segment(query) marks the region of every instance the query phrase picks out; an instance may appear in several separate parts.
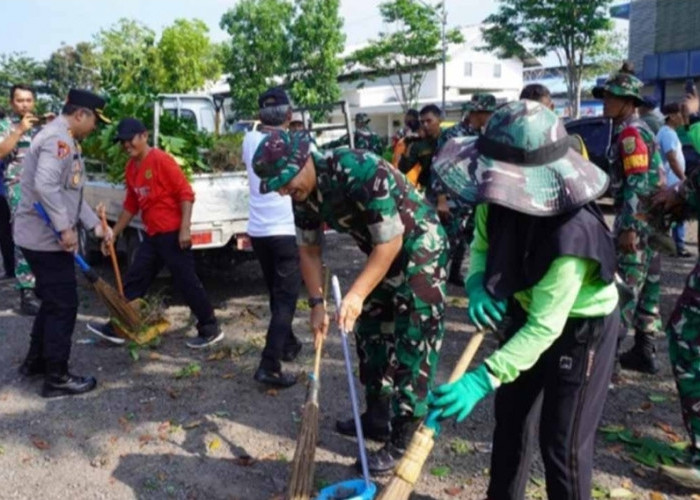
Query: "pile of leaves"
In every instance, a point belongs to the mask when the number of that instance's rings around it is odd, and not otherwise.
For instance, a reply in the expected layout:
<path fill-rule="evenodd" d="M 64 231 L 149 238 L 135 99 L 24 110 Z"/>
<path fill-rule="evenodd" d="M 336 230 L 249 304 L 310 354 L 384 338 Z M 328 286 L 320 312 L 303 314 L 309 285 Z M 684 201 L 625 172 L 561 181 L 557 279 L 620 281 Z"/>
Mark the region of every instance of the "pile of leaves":
<path fill-rule="evenodd" d="M 157 96 L 156 92 L 145 85 L 141 87 L 135 87 L 129 92 L 118 92 L 115 85 L 106 93 L 107 101 L 104 113 L 112 119 L 112 123 L 100 128 L 85 140 L 82 145 L 88 171 L 97 172 L 105 172 L 109 181 L 115 183 L 123 182 L 124 176 L 124 167 L 129 159 L 120 144 L 114 142 L 117 125 L 120 119 L 127 117 L 135 117 L 143 122 L 152 135 L 153 127 L 153 111 Z M 214 145 L 214 139 L 211 134 L 198 130 L 193 122 L 164 112 L 160 117 L 159 132 L 159 147 L 172 155 L 188 178 L 196 173 L 209 172 L 212 170 L 204 160 L 204 154 Z"/>
<path fill-rule="evenodd" d="M 242 144 L 245 133 L 235 133 L 231 134 L 223 135 L 214 138 L 212 147 L 208 152 L 206 156 L 206 160 L 212 171 L 218 172 L 223 171 L 241 171 L 245 170 L 245 166 L 242 160 Z"/>
<path fill-rule="evenodd" d="M 660 465 L 673 465 L 684 462 L 689 458 L 686 450 L 690 444 L 686 441 L 682 441 L 668 425 L 660 423 L 656 426 L 663 430 L 672 442 L 670 443 L 651 438 L 619 425 L 611 425 L 600 428 L 600 432 L 604 434 L 605 440 L 610 443 L 616 443 L 619 448 L 626 451 L 631 459 L 645 466 L 656 469 Z"/>

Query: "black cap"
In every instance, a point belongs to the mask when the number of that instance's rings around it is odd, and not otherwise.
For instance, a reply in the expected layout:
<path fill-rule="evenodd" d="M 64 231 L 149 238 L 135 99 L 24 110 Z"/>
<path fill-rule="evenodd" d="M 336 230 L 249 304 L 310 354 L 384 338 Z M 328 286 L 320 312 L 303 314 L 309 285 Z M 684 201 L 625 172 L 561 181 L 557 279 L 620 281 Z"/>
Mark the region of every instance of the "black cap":
<path fill-rule="evenodd" d="M 642 96 L 643 102 L 642 106 L 646 108 L 653 109 L 654 109 L 658 106 L 658 102 L 654 97 L 650 96 Z"/>
<path fill-rule="evenodd" d="M 136 135 L 146 132 L 148 130 L 141 121 L 135 118 L 128 117 L 121 120 L 117 126 L 117 134 L 114 142 L 129 141 Z"/>
<path fill-rule="evenodd" d="M 259 108 L 263 108 L 275 106 L 285 105 L 289 105 L 290 101 L 288 96 L 284 89 L 280 87 L 274 87 L 267 90 L 259 96 L 258 100 Z"/>
<path fill-rule="evenodd" d="M 66 103 L 88 109 L 94 112 L 98 119 L 102 122 L 107 124 L 112 122 L 104 114 L 104 108 L 106 104 L 106 100 L 94 93 L 87 90 L 79 89 L 70 89 L 67 98 Z"/>

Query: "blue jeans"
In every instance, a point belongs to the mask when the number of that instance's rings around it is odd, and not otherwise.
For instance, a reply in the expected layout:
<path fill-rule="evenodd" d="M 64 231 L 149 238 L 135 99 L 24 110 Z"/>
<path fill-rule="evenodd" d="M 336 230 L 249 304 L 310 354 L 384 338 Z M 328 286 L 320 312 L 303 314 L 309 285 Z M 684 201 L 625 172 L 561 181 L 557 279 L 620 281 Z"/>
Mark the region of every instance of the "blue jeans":
<path fill-rule="evenodd" d="M 673 239 L 675 243 L 676 247 L 677 253 L 681 253 L 685 251 L 685 222 L 680 222 L 678 223 L 674 223 L 671 230 Z"/>

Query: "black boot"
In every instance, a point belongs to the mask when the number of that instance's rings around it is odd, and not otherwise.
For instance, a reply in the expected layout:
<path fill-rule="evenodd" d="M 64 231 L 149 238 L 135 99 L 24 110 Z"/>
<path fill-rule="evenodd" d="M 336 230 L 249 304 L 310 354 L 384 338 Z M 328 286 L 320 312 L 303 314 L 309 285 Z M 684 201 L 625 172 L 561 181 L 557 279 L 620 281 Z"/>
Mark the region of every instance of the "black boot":
<path fill-rule="evenodd" d="M 412 417 L 395 417 L 391 423 L 391 436 L 388 442 L 380 450 L 368 453 L 368 467 L 371 475 L 383 475 L 392 473 L 401 458 L 405 452 L 410 442 L 413 435 L 420 425 L 420 419 L 416 419 Z M 361 471 L 361 463 L 358 459 L 355 466 Z"/>
<path fill-rule="evenodd" d="M 83 394 L 92 390 L 96 387 L 96 379 L 90 375 L 86 377 L 72 374 L 67 370 L 67 363 L 57 365 L 48 365 L 43 387 L 41 395 L 46 398 Z"/>
<path fill-rule="evenodd" d="M 34 289 L 20 289 L 20 313 L 24 315 L 34 316 L 38 315 L 40 304 L 34 295 Z"/>
<path fill-rule="evenodd" d="M 380 442 L 386 442 L 390 437 L 390 397 L 370 397 L 368 396 L 366 400 L 367 406 L 367 411 L 361 415 L 361 420 L 364 438 Z M 340 420 L 336 421 L 336 429 L 338 433 L 350 436 L 356 436 L 355 420 L 351 418 L 347 420 Z"/>
<path fill-rule="evenodd" d="M 653 341 L 653 335 L 637 331 L 635 334 L 635 341 L 633 347 L 628 351 L 620 355 L 619 361 L 622 368 L 628 370 L 636 371 L 649 374 L 654 374 L 658 372 L 659 368 L 655 354 L 656 350 Z"/>

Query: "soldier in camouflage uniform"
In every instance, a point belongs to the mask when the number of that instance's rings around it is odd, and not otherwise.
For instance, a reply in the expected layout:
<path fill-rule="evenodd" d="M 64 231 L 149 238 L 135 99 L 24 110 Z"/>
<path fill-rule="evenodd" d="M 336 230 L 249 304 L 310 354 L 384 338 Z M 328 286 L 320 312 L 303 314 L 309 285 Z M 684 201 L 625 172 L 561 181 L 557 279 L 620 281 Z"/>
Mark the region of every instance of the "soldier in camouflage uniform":
<path fill-rule="evenodd" d="M 385 145 L 381 139 L 368 125 L 371 120 L 366 113 L 357 113 L 355 117 L 354 148 L 370 151 L 380 156 L 383 155 Z M 347 134 L 336 140 L 323 145 L 324 149 L 333 149 L 344 146 L 349 146 L 349 139 Z"/>
<path fill-rule="evenodd" d="M 463 286 L 464 280 L 461 269 L 467 247 L 473 233 L 472 207 L 462 204 L 458 207 L 454 204 L 450 206 L 446 194 L 437 192 L 437 209 L 441 219 L 446 228 L 450 244 L 450 270 L 447 281 L 457 286 Z M 496 98 L 491 94 L 473 94 L 471 101 L 462 106 L 464 114 L 461 122 L 443 131 L 437 145 L 436 154 L 437 156 L 447 141 L 456 137 L 475 136 L 481 133 L 497 106 Z"/>
<path fill-rule="evenodd" d="M 341 148 L 323 155 L 309 150 L 309 141 L 307 135 L 272 132 L 260 145 L 255 155 L 254 168 L 261 181 L 261 192 L 275 191 L 292 196 L 302 274 L 310 296 L 312 330 L 317 341 L 326 333 L 328 321 L 321 293 L 321 241 L 324 222 L 337 231 L 350 234 L 368 258 L 367 263 L 345 295 L 339 314 L 339 322 L 348 332 L 354 328 L 355 319 L 360 318 L 355 332 L 360 366 L 360 378 L 366 390 L 367 410 L 362 419 L 365 435 L 386 441 L 383 448 L 370 456 L 370 470 L 374 473 L 389 473 L 404 451 L 421 418 L 427 414 L 427 398 L 435 373 L 444 330 L 445 268 L 447 257 L 447 239 L 434 210 L 394 167 L 379 157 L 366 151 Z M 393 406 L 390 436 L 386 439 L 390 400 Z M 350 433 L 349 422 L 338 422 L 338 431 Z"/>
<path fill-rule="evenodd" d="M 468 315 L 477 327 L 490 327 L 500 333 L 501 345 L 476 369 L 466 372 L 458 381 L 438 387 L 430 403 L 438 419 L 455 417 L 458 422 L 466 418 L 480 400 L 495 391 L 495 425 L 488 492 L 483 496 L 493 500 L 524 499 L 538 431 L 546 478 L 547 498 L 559 500 L 590 500 L 595 436 L 613 369 L 619 328 L 618 295 L 614 282 L 616 259 L 613 237 L 595 200 L 607 190 L 608 175 L 573 150 L 561 119 L 536 101 L 522 100 L 498 108 L 478 139 L 456 138 L 447 142 L 432 168 L 450 195 L 466 204 L 475 205 L 475 229 L 466 289 L 469 296 Z"/>
<path fill-rule="evenodd" d="M 421 130 L 420 137 L 409 142 L 407 149 L 399 159 L 397 167 L 415 185 L 424 190 L 424 194 L 428 200 L 434 203 L 435 197 L 432 192 L 430 178 L 431 167 L 438 139 L 441 134 L 441 109 L 432 104 L 423 107 L 419 114 Z"/>
<path fill-rule="evenodd" d="M 10 91 L 10 104 L 12 112 L 5 118 L 0 121 L 0 160 L 5 164 L 4 181 L 7 198 L 13 219 L 21 199 L 20 181 L 22 169 L 22 162 L 31 144 L 32 139 L 39 129 L 36 125 L 39 119 L 33 115 L 35 101 L 34 92 L 30 87 L 22 85 L 14 85 Z M 37 315 L 39 308 L 39 303 L 34 295 L 35 285 L 35 279 L 27 262 L 19 248 L 15 246 L 15 268 L 14 273 L 17 280 L 17 288 L 20 292 L 21 301 L 20 306 L 21 313 L 27 315 Z"/>
<path fill-rule="evenodd" d="M 621 368 L 654 374 L 658 371 L 653 338 L 661 327 L 659 307 L 660 297 L 660 277 L 661 265 L 659 252 L 649 243 L 654 230 L 650 222 L 650 198 L 664 183 L 663 162 L 653 133 L 643 121 L 636 116 L 635 110 L 643 101 L 640 91 L 644 84 L 632 74 L 621 71 L 606 81 L 604 85 L 593 89 L 593 96 L 604 100 L 604 115 L 613 119 L 614 139 L 610 156 L 612 163 L 612 183 L 616 212 L 614 227 L 618 250 L 618 272 L 622 279 L 634 292 L 634 296 L 621 304 L 622 325 L 621 338 L 625 336 L 631 327 L 635 330 L 635 345 L 628 351 L 620 355 Z"/>
<path fill-rule="evenodd" d="M 685 487 L 700 491 L 700 297 L 700 258 L 686 280 L 685 287 L 678 299 L 666 327 L 666 332 L 669 344 L 669 356 L 680 398 L 683 419 L 691 441 L 690 451 L 691 459 L 687 466 L 661 466 L 662 474 Z M 700 168 L 691 171 L 684 181 L 656 195 L 653 202 L 677 214 L 680 213 L 679 219 L 700 218 Z M 694 97 L 690 99 L 690 113 L 698 113 L 698 99 Z M 697 134 L 697 127 L 695 138 L 700 138 Z M 700 141 L 695 142 L 700 147 Z"/>

